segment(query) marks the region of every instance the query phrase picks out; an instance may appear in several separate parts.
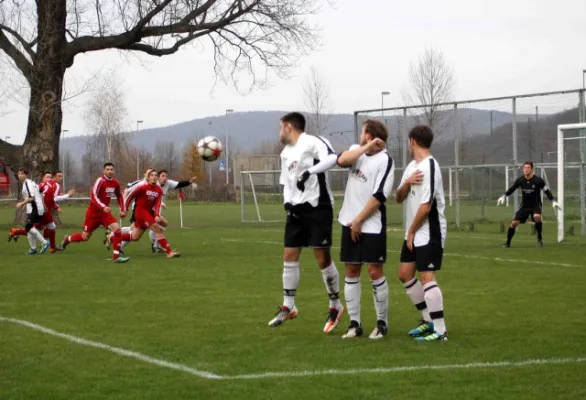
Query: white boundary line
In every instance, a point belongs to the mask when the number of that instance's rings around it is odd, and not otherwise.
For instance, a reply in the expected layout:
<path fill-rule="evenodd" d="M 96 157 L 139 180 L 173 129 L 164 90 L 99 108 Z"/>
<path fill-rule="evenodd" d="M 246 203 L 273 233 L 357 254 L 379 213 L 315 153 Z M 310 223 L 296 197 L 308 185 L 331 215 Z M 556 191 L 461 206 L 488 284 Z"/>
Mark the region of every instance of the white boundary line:
<path fill-rule="evenodd" d="M 197 370 L 182 364 L 170 362 L 121 348 L 63 333 L 23 320 L 0 316 L 0 322 L 7 322 L 26 327 L 54 337 L 58 337 L 77 344 L 100 349 L 119 355 L 135 359 L 153 365 L 188 373 L 203 379 L 218 380 L 256 380 L 260 379 L 304 377 L 331 375 L 380 374 L 429 370 L 455 370 L 512 367 L 521 367 L 537 365 L 554 365 L 586 362 L 586 357 L 567 358 L 533 359 L 518 361 L 482 362 L 462 364 L 427 365 L 402 366 L 383 368 L 373 368 L 340 370 L 336 369 L 277 372 L 269 372 L 254 374 L 226 375 L 218 375 L 208 371 Z"/>
<path fill-rule="evenodd" d="M 517 259 L 494 257 L 490 257 L 453 253 L 444 253 L 444 256 L 453 257 L 460 257 L 470 259 L 485 260 L 489 261 L 513 263 L 523 263 L 535 265 L 540 265 L 555 266 L 571 268 L 581 268 L 582 266 L 573 264 L 542 261 L 521 259 Z M 276 245 L 284 246 L 282 242 L 257 240 L 233 239 L 222 238 L 219 240 L 226 242 L 249 243 L 254 243 Z M 400 253 L 400 250 L 387 250 L 388 253 Z M 336 246 L 332 246 L 331 249 L 340 249 Z"/>

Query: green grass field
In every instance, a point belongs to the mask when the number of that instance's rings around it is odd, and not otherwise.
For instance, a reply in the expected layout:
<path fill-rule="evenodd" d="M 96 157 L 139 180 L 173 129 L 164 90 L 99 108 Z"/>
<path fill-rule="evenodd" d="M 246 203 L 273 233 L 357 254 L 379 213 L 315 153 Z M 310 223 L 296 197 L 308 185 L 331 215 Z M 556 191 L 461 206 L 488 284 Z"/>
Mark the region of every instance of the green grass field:
<path fill-rule="evenodd" d="M 25 257 L 26 239 L 22 237 L 17 244 L 0 242 L 0 370 L 0 399 L 361 399 L 497 399 L 582 399 L 586 394 L 586 289 L 586 239 L 575 235 L 562 244 L 555 243 L 555 224 L 545 224 L 545 248 L 538 249 L 528 227 L 520 228 L 511 249 L 501 249 L 500 221 L 509 218 L 511 211 L 488 210 L 495 216 L 490 222 L 476 224 L 474 231 L 449 229 L 444 267 L 438 278 L 444 294 L 450 342 L 416 343 L 405 334 L 418 322 L 418 315 L 395 277 L 402 233 L 392 230 L 389 235 L 389 261 L 386 274 L 390 284 L 390 330 L 384 341 L 372 342 L 366 338 L 342 341 L 348 318 L 331 336 L 322 333 L 328 303 L 320 273 L 308 252 L 301 259 L 301 281 L 297 299 L 300 316 L 273 330 L 266 325 L 281 302 L 282 224 L 241 224 L 239 205 L 189 205 L 185 210 L 186 229 L 178 228 L 178 206 L 173 205 L 165 212 L 173 226 L 166 234 L 172 245 L 183 253 L 181 259 L 167 260 L 163 255 L 152 255 L 146 238 L 127 247 L 130 263 L 118 266 L 106 260 L 111 256 L 103 247 L 101 230 L 88 243 L 72 245 L 63 253 Z M 73 233 L 83 219 L 84 207 L 69 206 L 62 217 L 66 226 L 57 233 L 60 240 L 65 233 Z M 374 326 L 371 286 L 363 273 L 363 325 L 368 333 Z M 113 346 L 150 357 L 142 360 L 110 352 Z M 3 231 L 14 217 L 11 208 L 1 208 L 0 217 Z M 57 332 L 112 346 L 96 348 L 71 337 L 55 336 Z M 280 218 L 280 206 L 262 205 L 262 213 Z M 153 363 L 153 359 L 184 365 L 184 371 Z M 41 331 L 5 318 L 27 321 L 54 331 Z M 400 219 L 400 208 L 390 208 L 395 227 Z M 473 220 L 475 213 L 463 207 L 463 220 Z M 214 379 L 196 374 L 199 370 L 222 377 Z M 335 228 L 335 243 L 339 243 L 339 228 Z M 340 249 L 334 248 L 334 260 Z"/>

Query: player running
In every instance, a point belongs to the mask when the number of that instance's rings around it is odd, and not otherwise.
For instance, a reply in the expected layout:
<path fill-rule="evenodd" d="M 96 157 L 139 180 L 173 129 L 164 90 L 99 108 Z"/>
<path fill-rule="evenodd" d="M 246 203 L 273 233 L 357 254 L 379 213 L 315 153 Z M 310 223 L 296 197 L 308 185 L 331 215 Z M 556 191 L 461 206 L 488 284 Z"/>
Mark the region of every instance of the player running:
<path fill-rule="evenodd" d="M 84 222 L 83 231 L 66 237 L 62 241 L 62 248 L 64 251 L 70 243 L 79 242 L 86 242 L 91 236 L 93 232 L 101 226 L 104 226 L 113 232 L 114 240 L 113 238 L 114 250 L 113 261 L 117 263 L 123 263 L 128 261 L 129 259 L 120 255 L 120 240 L 121 234 L 120 227 L 116 218 L 112 215 L 112 211 L 109 205 L 112 197 L 115 196 L 120 208 L 120 217 L 124 218 L 126 215 L 120 184 L 114 177 L 115 171 L 114 163 L 109 162 L 104 164 L 103 175 L 95 181 L 90 194 L 90 203 L 87 209 Z"/>
<path fill-rule="evenodd" d="M 45 208 L 42 196 L 38 186 L 35 182 L 28 178 L 28 170 L 22 168 L 18 170 L 18 178 L 22 183 L 22 191 L 21 193 L 23 200 L 16 204 L 16 209 L 26 205 L 27 220 L 24 231 L 26 232 L 31 247 L 26 254 L 29 255 L 34 255 L 38 254 L 36 247 L 36 241 L 38 240 L 42 245 L 40 252 L 42 255 L 50 246 L 49 242 L 45 240 L 35 225 L 41 221 L 42 217 L 45 212 Z"/>
<path fill-rule="evenodd" d="M 447 340 L 448 336 L 444 320 L 443 305 L 443 296 L 436 279 L 436 272 L 441 269 L 447 230 L 446 220 L 444 215 L 445 203 L 442 178 L 439 164 L 429 152 L 434 136 L 430 127 L 421 125 L 413 128 L 409 134 L 409 147 L 413 160 L 406 168 L 396 194 L 397 203 L 405 203 L 404 207 L 406 212 L 405 225 L 405 240 L 401 251 L 398 277 L 405 287 L 408 296 L 417 309 L 422 313 L 423 318 L 419 326 L 408 333 L 419 341 Z M 415 276 L 415 271 L 419 272 L 420 282 Z"/>
<path fill-rule="evenodd" d="M 517 188 L 520 188 L 522 192 L 522 198 L 521 203 L 508 230 L 506 243 L 502 247 L 509 248 L 513 237 L 519 224 L 524 224 L 530 216 L 535 225 L 537 236 L 537 247 L 543 247 L 542 232 L 542 203 L 540 193 L 541 189 L 545 193 L 549 200 L 552 201 L 554 212 L 561 209 L 550 190 L 543 179 L 534 173 L 534 165 L 532 161 L 526 161 L 523 165 L 523 176 L 518 178 L 508 190 L 497 200 L 497 206 L 504 204 L 507 197 L 514 193 Z"/>
<path fill-rule="evenodd" d="M 304 133 L 306 123 L 303 114 L 293 112 L 282 117 L 280 123 L 280 140 L 286 146 L 281 154 L 282 169 L 279 183 L 283 185 L 284 207 L 287 214 L 284 243 L 283 284 L 283 304 L 273 319 L 268 322 L 269 326 L 276 327 L 282 324 L 285 320 L 294 318 L 299 314 L 295 304 L 295 297 L 300 275 L 299 268 L 299 260 L 302 248 L 307 247 L 313 248 L 314 255 L 322 274 L 329 299 L 329 312 L 323 331 L 328 334 L 336 328 L 344 311 L 339 298 L 339 274 L 331 258 L 330 249 L 332 244 L 333 198 L 324 172 L 336 165 L 337 157 L 330 144 L 325 139 Z"/>
<path fill-rule="evenodd" d="M 373 290 L 374 303 L 377 317 L 376 326 L 370 335 L 370 339 L 382 339 L 388 332 L 388 285 L 382 268 L 387 256 L 386 211 L 385 202 L 391 193 L 394 174 L 393 160 L 384 148 L 388 137 L 388 131 L 384 124 L 375 120 L 367 120 L 363 122 L 360 145 L 354 145 L 338 156 L 338 166 L 351 168 L 345 191 L 344 199 L 338 220 L 342 225 L 341 261 L 345 263 L 346 272 L 344 289 L 346 304 L 351 321 L 347 332 L 341 338 L 351 338 L 361 336 L 363 332 L 361 325 L 361 293 L 360 276 L 362 265 L 367 264 Z"/>
<path fill-rule="evenodd" d="M 156 170 L 150 170 L 147 181 L 138 184 L 131 190 L 125 200 L 125 207 L 128 207 L 135 200 L 135 221 L 132 233 L 126 233 L 122 234 L 121 240 L 126 241 L 139 241 L 147 228 L 155 233 L 157 242 L 166 252 L 168 258 L 175 258 L 180 256 L 179 252 L 173 251 L 171 247 L 164 236 L 164 231 L 162 226 L 160 225 L 161 219 L 160 213 L 163 196 L 163 190 L 158 182 L 158 174 Z"/>

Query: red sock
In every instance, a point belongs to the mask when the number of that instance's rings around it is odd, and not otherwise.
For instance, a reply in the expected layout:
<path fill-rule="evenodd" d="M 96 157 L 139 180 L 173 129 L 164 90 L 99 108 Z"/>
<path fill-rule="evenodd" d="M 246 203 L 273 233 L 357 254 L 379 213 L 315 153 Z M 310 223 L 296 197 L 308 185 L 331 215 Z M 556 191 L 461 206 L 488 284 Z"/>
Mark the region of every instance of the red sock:
<path fill-rule="evenodd" d="M 121 242 L 126 241 L 126 242 L 130 242 L 132 241 L 132 237 L 131 233 L 121 233 L 120 240 L 121 238 Z"/>
<path fill-rule="evenodd" d="M 83 234 L 79 232 L 71 235 L 66 238 L 66 242 L 68 243 L 77 242 L 83 242 L 84 240 L 82 235 Z"/>
<path fill-rule="evenodd" d="M 113 260 L 115 260 L 119 258 L 120 254 L 121 242 L 122 242 L 121 238 L 122 236 L 120 228 L 112 233 L 112 237 L 113 255 Z"/>
<path fill-rule="evenodd" d="M 161 238 L 157 238 L 157 241 L 162 248 L 165 249 L 166 253 L 169 254 L 173 251 L 172 250 L 171 247 L 165 237 Z"/>
<path fill-rule="evenodd" d="M 53 229 L 45 229 L 43 233 L 45 238 L 48 238 L 50 242 L 50 247 L 51 249 L 55 249 L 56 247 L 56 231 Z"/>
<path fill-rule="evenodd" d="M 14 232 L 15 237 L 17 235 L 27 235 L 27 233 L 26 229 L 15 229 Z"/>

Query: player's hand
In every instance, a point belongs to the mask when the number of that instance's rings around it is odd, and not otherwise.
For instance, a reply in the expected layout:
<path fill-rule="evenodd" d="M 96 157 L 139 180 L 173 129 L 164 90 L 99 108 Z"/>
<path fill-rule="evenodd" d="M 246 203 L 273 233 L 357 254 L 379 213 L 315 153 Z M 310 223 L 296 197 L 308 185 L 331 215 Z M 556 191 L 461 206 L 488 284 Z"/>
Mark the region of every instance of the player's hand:
<path fill-rule="evenodd" d="M 300 218 L 299 217 L 295 212 L 294 210 L 294 206 L 290 203 L 289 202 L 284 204 L 284 208 L 286 212 L 288 217 L 292 217 L 296 219 Z"/>
<path fill-rule="evenodd" d="M 75 190 L 74 189 L 70 189 L 67 193 L 67 195 L 71 197 L 75 192 Z"/>
<path fill-rule="evenodd" d="M 61 214 L 62 212 L 63 214 L 63 211 L 60 207 L 56 207 L 56 211 Z"/>
<path fill-rule="evenodd" d="M 126 211 L 121 211 L 120 214 L 120 218 L 122 219 L 126 217 L 127 213 Z"/>
<path fill-rule="evenodd" d="M 109 213 L 111 212 L 111 208 L 107 206 L 103 208 L 103 212 L 108 213 Z"/>
<path fill-rule="evenodd" d="M 167 206 L 166 205 L 164 202 L 161 202 L 161 207 L 164 209 L 166 209 Z"/>
<path fill-rule="evenodd" d="M 309 171 L 305 171 L 298 179 L 297 183 L 297 187 L 300 191 L 304 192 L 305 188 L 305 184 L 306 182 L 309 178 L 311 174 L 310 175 Z"/>
<path fill-rule="evenodd" d="M 501 196 L 497 201 L 497 206 L 503 205 L 505 203 L 506 197 L 505 195 Z"/>
<path fill-rule="evenodd" d="M 422 183 L 424 175 L 423 174 L 420 170 L 416 170 L 407 180 L 406 183 L 408 183 L 410 185 L 418 185 Z"/>
<path fill-rule="evenodd" d="M 384 149 L 385 145 L 385 142 L 379 138 L 376 138 L 372 140 L 367 144 L 369 150 L 380 150 Z"/>
<path fill-rule="evenodd" d="M 406 240 L 406 244 L 408 248 L 411 252 L 413 252 L 414 246 L 414 241 L 415 233 L 410 231 L 409 230 L 408 235 Z"/>
<path fill-rule="evenodd" d="M 161 222 L 161 218 L 160 216 L 156 216 L 155 219 L 156 222 L 159 223 Z"/>
<path fill-rule="evenodd" d="M 357 242 L 361 239 L 361 234 L 362 222 L 357 220 L 353 220 L 348 226 L 351 230 L 351 238 L 353 242 Z"/>
<path fill-rule="evenodd" d="M 197 177 L 192 177 L 189 181 L 190 183 L 195 184 L 197 180 Z"/>
<path fill-rule="evenodd" d="M 19 202 L 17 203 L 16 204 L 16 208 L 19 208 L 23 206 L 24 204 L 23 202 Z"/>
<path fill-rule="evenodd" d="M 554 209 L 556 209 L 560 211 L 561 211 L 561 207 L 559 205 L 557 201 L 553 201 L 552 205 Z"/>

